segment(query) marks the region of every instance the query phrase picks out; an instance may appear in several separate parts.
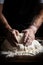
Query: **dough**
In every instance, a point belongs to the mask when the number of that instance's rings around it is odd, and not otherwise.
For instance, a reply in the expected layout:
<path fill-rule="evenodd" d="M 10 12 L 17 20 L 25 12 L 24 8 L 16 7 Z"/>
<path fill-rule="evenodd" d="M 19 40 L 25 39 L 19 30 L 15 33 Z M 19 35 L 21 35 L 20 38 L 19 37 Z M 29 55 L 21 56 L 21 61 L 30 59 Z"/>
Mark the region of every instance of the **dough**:
<path fill-rule="evenodd" d="M 16 55 L 28 55 L 33 56 L 39 53 L 43 52 L 43 47 L 37 40 L 33 40 L 32 44 L 28 46 L 24 46 L 23 43 L 23 38 L 24 34 L 22 33 L 20 33 L 17 37 L 18 43 L 18 47 L 12 47 L 8 41 L 6 40 L 4 41 L 4 45 L 3 49 L 7 51 L 12 52 L 8 54 L 7 52 L 7 57 L 10 56 L 8 57 L 12 57 Z M 3 53 L 2 52 L 2 54 L 3 54 Z"/>
<path fill-rule="evenodd" d="M 20 44 L 23 43 L 24 33 L 20 33 L 16 38 L 19 44 L 20 42 Z"/>
<path fill-rule="evenodd" d="M 23 51 L 24 49 L 24 45 L 22 44 L 18 44 L 18 50 Z"/>

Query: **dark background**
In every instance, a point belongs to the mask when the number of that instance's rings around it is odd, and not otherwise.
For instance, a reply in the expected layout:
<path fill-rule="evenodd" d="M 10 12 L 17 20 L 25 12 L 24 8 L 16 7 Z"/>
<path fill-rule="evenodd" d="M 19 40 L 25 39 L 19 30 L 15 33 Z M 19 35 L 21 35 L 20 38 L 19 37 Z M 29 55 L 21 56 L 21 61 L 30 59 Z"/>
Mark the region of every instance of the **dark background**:
<path fill-rule="evenodd" d="M 37 15 L 42 8 L 41 7 L 41 3 L 40 5 L 39 0 L 5 0 L 4 6 L 3 9 L 3 13 L 6 18 L 8 22 L 11 26 L 11 27 L 19 30 L 20 32 L 24 29 L 28 28 L 28 27 L 31 23 L 33 19 L 33 17 Z M 23 59 L 21 57 L 22 61 L 24 61 L 22 60 L 29 62 L 28 61 L 28 60 L 33 61 L 40 61 L 38 62 L 43 61 L 43 55 L 40 56 L 39 54 L 38 56 L 33 58 L 26 57 L 24 58 L 23 56 Z M 18 60 L 18 58 L 18 57 L 11 59 L 13 58 L 7 58 L 7 59 L 4 57 L 2 55 L 2 58 L 0 54 L 0 61 L 2 61 L 2 62 L 5 61 L 5 62 L 8 61 L 12 61 L 12 62 L 17 60 L 18 61 L 21 61 L 20 59 Z M 42 26 L 41 26 L 36 34 L 36 36 L 41 37 L 43 37 L 43 23 Z M 3 36 L 3 34 L 5 32 L 0 32 Z M 28 3 L 28 1 L 29 1 L 29 2 Z M 0 27 L 1 27 L 1 26 L 0 25 Z M 3 29 L 4 31 L 4 28 Z M 4 60 L 2 60 L 2 59 L 3 59 Z"/>
<path fill-rule="evenodd" d="M 5 0 L 4 6 L 3 9 L 3 13 L 5 16 L 8 22 L 11 26 L 11 27 L 19 30 L 20 32 L 24 29 L 28 28 L 28 27 L 31 23 L 33 19 L 33 17 L 37 15 L 42 8 L 41 7 L 41 3 L 40 5 L 39 0 Z M 36 34 L 36 36 L 43 37 L 43 23 L 42 26 L 41 26 Z"/>

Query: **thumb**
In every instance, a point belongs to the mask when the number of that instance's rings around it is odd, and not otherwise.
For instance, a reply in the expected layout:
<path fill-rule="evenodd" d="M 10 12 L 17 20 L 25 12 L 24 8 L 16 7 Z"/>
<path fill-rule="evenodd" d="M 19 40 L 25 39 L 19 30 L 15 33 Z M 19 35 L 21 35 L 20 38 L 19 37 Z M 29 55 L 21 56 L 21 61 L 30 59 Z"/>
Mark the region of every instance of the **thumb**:
<path fill-rule="evenodd" d="M 17 30 L 15 30 L 17 37 L 19 35 L 19 31 Z"/>

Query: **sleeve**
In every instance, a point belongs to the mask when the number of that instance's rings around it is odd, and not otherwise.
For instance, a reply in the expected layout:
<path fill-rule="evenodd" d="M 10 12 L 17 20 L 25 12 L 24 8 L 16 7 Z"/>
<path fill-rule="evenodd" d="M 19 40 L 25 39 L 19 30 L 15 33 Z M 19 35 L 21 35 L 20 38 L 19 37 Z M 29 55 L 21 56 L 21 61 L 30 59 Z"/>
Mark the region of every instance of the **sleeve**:
<path fill-rule="evenodd" d="M 40 3 L 43 3 L 43 0 L 40 0 Z"/>
<path fill-rule="evenodd" d="M 0 0 L 0 4 L 3 4 L 4 2 L 4 0 Z"/>

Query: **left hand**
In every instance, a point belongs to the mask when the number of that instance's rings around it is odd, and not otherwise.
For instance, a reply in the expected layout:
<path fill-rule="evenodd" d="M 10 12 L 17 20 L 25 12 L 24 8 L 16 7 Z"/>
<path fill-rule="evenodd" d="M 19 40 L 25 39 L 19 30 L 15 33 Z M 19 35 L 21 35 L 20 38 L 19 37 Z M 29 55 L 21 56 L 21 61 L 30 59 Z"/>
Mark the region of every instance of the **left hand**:
<path fill-rule="evenodd" d="M 35 33 L 34 35 L 33 29 L 29 29 L 31 28 L 27 29 L 26 29 L 22 31 L 24 34 L 24 45 L 30 45 L 35 38 Z"/>
<path fill-rule="evenodd" d="M 12 30 L 8 30 L 8 32 L 6 34 L 6 39 L 10 42 L 12 46 L 16 46 L 17 48 L 17 42 L 18 44 L 17 37 L 19 35 L 19 31 L 14 29 L 10 29 Z"/>

